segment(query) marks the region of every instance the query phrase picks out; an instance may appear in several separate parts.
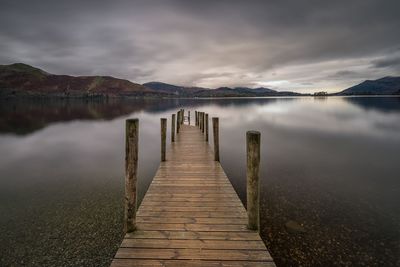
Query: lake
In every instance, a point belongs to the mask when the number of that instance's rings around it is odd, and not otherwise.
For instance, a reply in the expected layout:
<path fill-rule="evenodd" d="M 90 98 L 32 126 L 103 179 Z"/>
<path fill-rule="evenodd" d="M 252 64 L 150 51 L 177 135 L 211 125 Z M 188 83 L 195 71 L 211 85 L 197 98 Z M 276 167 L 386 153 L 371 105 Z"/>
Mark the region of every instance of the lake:
<path fill-rule="evenodd" d="M 143 197 L 159 164 L 160 152 L 160 117 L 168 118 L 169 128 L 171 114 L 181 108 L 191 111 L 193 124 L 195 109 L 220 118 L 220 143 L 221 163 L 241 199 L 245 203 L 245 134 L 248 129 L 261 131 L 261 235 L 278 266 L 312 265 L 317 266 L 335 265 L 346 266 L 360 265 L 400 266 L 400 97 L 333 97 L 325 98 L 299 97 L 287 98 L 125 100 L 0 100 L 0 266 L 108 266 L 122 239 L 124 177 L 125 119 L 139 117 L 139 200 Z M 301 233 L 291 231 L 284 225 L 290 221 L 296 222 L 304 228 Z"/>

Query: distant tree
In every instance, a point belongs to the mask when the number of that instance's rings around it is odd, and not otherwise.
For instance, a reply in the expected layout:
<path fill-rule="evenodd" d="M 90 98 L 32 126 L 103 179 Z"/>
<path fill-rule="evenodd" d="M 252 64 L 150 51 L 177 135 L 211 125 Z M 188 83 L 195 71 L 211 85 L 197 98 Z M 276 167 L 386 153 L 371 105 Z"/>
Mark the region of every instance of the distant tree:
<path fill-rule="evenodd" d="M 326 96 L 329 94 L 325 91 L 321 91 L 320 92 L 316 92 L 315 91 L 314 96 Z"/>

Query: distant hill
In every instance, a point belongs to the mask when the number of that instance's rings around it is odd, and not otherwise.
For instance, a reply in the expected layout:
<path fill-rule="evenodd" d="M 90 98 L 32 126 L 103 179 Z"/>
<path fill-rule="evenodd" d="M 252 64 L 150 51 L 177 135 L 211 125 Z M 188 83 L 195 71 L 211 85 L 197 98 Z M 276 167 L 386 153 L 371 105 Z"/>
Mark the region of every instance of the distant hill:
<path fill-rule="evenodd" d="M 389 76 L 380 79 L 374 80 L 367 80 L 357 85 L 353 86 L 338 93 L 340 95 L 396 95 L 400 94 L 400 77 L 393 77 Z"/>
<path fill-rule="evenodd" d="M 280 92 L 267 88 L 260 87 L 255 89 L 244 87 L 238 87 L 234 88 L 224 87 L 213 89 L 198 87 L 190 87 L 180 86 L 159 82 L 149 82 L 142 85 L 125 80 L 116 78 L 109 76 L 80 76 L 58 75 L 52 74 L 40 69 L 21 63 L 16 63 L 9 65 L 0 65 L 0 97 L 76 97 L 80 98 L 85 97 L 190 97 L 248 97 L 271 96 L 296 96 L 301 94 L 290 92 Z"/>
<path fill-rule="evenodd" d="M 237 87 L 233 88 L 227 87 L 222 87 L 214 89 L 205 88 L 197 87 L 190 87 L 178 86 L 170 84 L 159 82 L 151 82 L 143 84 L 143 85 L 152 89 L 160 92 L 171 93 L 177 96 L 184 97 L 250 97 L 273 96 L 294 96 L 302 94 L 291 92 L 280 92 L 267 88 L 260 87 L 260 88 Z"/>
<path fill-rule="evenodd" d="M 110 76 L 81 76 L 55 75 L 34 67 L 21 63 L 6 65 L 0 65 L 0 97 L 107 97 L 185 97 L 189 98 L 204 97 L 253 97 L 276 96 L 294 96 L 311 95 L 309 94 L 303 94 L 287 91 L 277 91 L 272 89 L 261 87 L 257 88 L 239 87 L 222 87 L 214 89 L 198 87 L 189 87 L 181 86 L 159 82 L 150 82 L 142 84 L 133 83 L 127 80 L 115 78 Z M 400 95 L 400 77 L 385 77 L 377 80 L 368 80 L 333 95 Z"/>
<path fill-rule="evenodd" d="M 196 93 L 200 91 L 204 91 L 212 89 L 197 87 L 187 87 L 174 85 L 160 82 L 149 82 L 142 84 L 142 85 L 151 89 L 155 91 L 171 94 L 175 95 L 176 96 L 186 97 L 190 97 L 194 95 Z"/>
<path fill-rule="evenodd" d="M 81 76 L 77 77 L 65 75 L 56 75 L 48 73 L 40 69 L 21 63 L 16 63 L 9 65 L 0 65 L 0 96 L 20 96 L 41 97 L 45 96 L 56 97 L 95 97 L 100 96 L 102 97 L 131 96 L 135 97 L 140 96 L 156 96 L 160 95 L 167 96 L 170 94 L 160 93 L 139 84 L 133 83 L 129 81 L 108 76 Z"/>

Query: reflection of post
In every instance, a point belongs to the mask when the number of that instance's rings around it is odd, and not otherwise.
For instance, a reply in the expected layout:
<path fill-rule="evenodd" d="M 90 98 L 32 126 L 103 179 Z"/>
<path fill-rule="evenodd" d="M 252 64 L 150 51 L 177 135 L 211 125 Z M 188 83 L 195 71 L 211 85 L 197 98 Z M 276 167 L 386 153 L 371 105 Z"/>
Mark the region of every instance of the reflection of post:
<path fill-rule="evenodd" d="M 162 118 L 160 119 L 161 125 L 161 161 L 165 161 L 166 159 L 166 138 L 167 124 L 167 120 L 166 118 Z"/>
<path fill-rule="evenodd" d="M 136 198 L 137 178 L 138 156 L 139 120 L 137 119 L 127 119 L 126 122 L 126 139 L 125 170 L 126 174 L 125 179 L 125 221 L 124 228 L 126 232 L 133 232 L 136 228 Z"/>
<path fill-rule="evenodd" d="M 247 158 L 247 168 L 246 172 L 247 186 L 247 203 L 248 225 L 249 230 L 259 230 L 259 180 L 260 153 L 260 132 L 256 131 L 248 131 L 246 134 Z"/>
<path fill-rule="evenodd" d="M 204 138 L 206 138 L 206 142 L 208 142 L 209 136 L 209 131 L 208 127 L 209 129 L 208 119 L 208 115 L 206 112 L 205 117 L 205 133 L 206 137 Z"/>
<path fill-rule="evenodd" d="M 214 159 L 215 161 L 219 161 L 220 160 L 219 155 L 219 121 L 218 117 L 214 117 L 212 118 L 213 124 L 213 128 L 214 146 Z"/>
<path fill-rule="evenodd" d="M 175 140 L 175 114 L 172 114 L 171 127 L 171 142 L 174 142 Z"/>

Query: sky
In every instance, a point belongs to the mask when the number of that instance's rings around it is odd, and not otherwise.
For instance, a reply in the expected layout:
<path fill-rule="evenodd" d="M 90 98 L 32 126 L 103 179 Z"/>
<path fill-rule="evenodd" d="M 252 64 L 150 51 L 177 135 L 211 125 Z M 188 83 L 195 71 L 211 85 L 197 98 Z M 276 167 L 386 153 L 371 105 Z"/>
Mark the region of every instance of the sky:
<path fill-rule="evenodd" d="M 214 88 L 222 86 L 266 87 L 282 91 L 310 92 L 323 91 L 333 92 L 341 90 L 368 79 L 375 79 L 387 76 L 400 76 L 400 0 L 349 0 L 345 1 L 265 0 L 204 0 L 200 1 L 180 0 L 87 0 L 83 1 L 31 0 L 0 0 L 0 64 L 23 62 L 56 74 L 83 75 L 108 75 L 141 83 L 157 81 L 181 85 Z"/>

